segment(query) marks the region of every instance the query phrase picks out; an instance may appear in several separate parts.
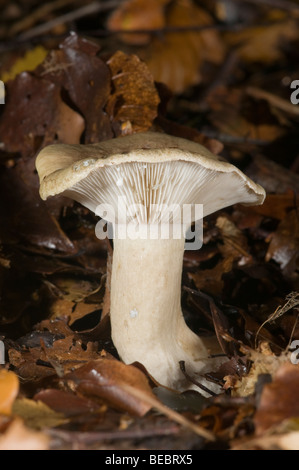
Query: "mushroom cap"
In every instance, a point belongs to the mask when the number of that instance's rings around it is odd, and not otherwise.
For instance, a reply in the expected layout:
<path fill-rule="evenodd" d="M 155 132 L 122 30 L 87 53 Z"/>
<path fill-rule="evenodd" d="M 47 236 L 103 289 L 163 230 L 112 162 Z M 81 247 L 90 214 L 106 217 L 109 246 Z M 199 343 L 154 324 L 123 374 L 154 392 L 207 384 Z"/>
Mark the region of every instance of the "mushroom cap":
<path fill-rule="evenodd" d="M 42 199 L 61 194 L 71 197 L 95 212 L 98 205 L 104 203 L 116 203 L 117 196 L 128 196 L 132 203 L 142 203 L 146 205 L 156 200 L 160 203 L 203 204 L 204 216 L 235 203 L 250 205 L 262 204 L 265 198 L 265 190 L 250 179 L 239 169 L 215 155 L 198 143 L 181 138 L 154 132 L 145 132 L 117 138 L 96 144 L 82 145 L 57 144 L 45 147 L 37 156 L 36 165 L 40 180 L 40 194 Z"/>

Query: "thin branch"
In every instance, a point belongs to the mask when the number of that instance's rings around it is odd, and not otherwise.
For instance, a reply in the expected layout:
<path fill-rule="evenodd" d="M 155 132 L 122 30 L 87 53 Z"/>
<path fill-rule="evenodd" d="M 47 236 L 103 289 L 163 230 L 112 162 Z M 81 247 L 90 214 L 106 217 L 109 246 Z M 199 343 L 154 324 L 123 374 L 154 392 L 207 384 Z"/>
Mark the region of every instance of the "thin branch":
<path fill-rule="evenodd" d="M 21 34 L 17 39 L 22 40 L 27 40 L 44 34 L 48 32 L 55 27 L 59 25 L 77 20 L 83 17 L 87 16 L 112 9 L 120 5 L 120 1 L 118 0 L 116 1 L 112 0 L 105 3 L 95 1 L 90 4 L 77 9 L 53 19 L 47 22 L 37 26 Z"/>
<path fill-rule="evenodd" d="M 169 425 L 161 427 L 162 426 L 145 429 L 133 429 L 110 431 L 102 431 L 89 432 L 71 431 L 60 429 L 47 429 L 46 432 L 51 437 L 54 446 L 59 444 L 56 440 L 62 440 L 63 442 L 78 445 L 89 445 L 98 444 L 109 441 L 129 440 L 141 440 L 161 436 L 166 436 L 178 434 L 181 428 L 177 424 L 171 423 Z"/>
<path fill-rule="evenodd" d="M 267 101 L 270 105 L 275 107 L 283 111 L 293 115 L 299 116 L 299 107 L 296 106 L 289 101 L 273 94 L 269 92 L 259 88 L 250 86 L 246 90 L 247 94 L 252 97 L 258 99 L 263 99 Z"/>
<path fill-rule="evenodd" d="M 55 0 L 51 2 L 43 4 L 39 6 L 32 12 L 28 15 L 23 18 L 12 25 L 8 32 L 8 36 L 14 36 L 20 33 L 21 31 L 28 30 L 33 27 L 34 24 L 42 20 L 45 16 L 58 10 L 74 2 L 73 0 Z"/>
<path fill-rule="evenodd" d="M 186 378 L 188 380 L 199 388 L 212 396 L 217 396 L 217 394 L 212 391 L 196 380 L 187 373 L 185 367 L 185 363 L 184 361 L 180 361 L 179 363 L 181 371 L 182 371 Z"/>

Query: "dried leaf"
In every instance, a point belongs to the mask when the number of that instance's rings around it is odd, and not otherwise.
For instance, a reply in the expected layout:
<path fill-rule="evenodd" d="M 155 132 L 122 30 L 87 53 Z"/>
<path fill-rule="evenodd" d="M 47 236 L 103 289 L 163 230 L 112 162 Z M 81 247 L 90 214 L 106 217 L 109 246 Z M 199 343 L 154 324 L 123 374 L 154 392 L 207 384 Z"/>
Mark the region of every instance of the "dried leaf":
<path fill-rule="evenodd" d="M 70 417 L 78 415 L 83 415 L 87 413 L 93 413 L 99 410 L 99 405 L 96 403 L 84 397 L 78 396 L 72 393 L 61 390 L 51 389 L 43 389 L 34 396 L 34 400 L 38 402 L 42 402 L 57 413 L 67 417 Z"/>
<path fill-rule="evenodd" d="M 3 369 L 0 372 L 0 414 L 10 415 L 12 411 L 12 408 L 19 391 L 19 381 L 17 376 L 14 372 Z"/>
<path fill-rule="evenodd" d="M 165 83 L 170 89 L 176 93 L 181 93 L 188 87 L 196 84 L 201 81 L 201 67 L 204 61 L 209 61 L 218 64 L 223 60 L 225 51 L 224 44 L 220 39 L 217 32 L 212 30 L 194 31 L 192 27 L 198 27 L 211 24 L 212 20 L 209 14 L 189 0 L 179 0 L 171 3 L 167 11 L 166 22 L 166 26 L 171 28 L 190 27 L 190 31 L 167 33 L 163 34 L 163 38 L 154 38 L 146 51 L 142 55 L 154 77 L 156 81 Z"/>
<path fill-rule="evenodd" d="M 243 60 L 253 62 L 259 62 L 266 64 L 277 61 L 284 58 L 284 50 L 280 47 L 283 43 L 283 41 L 288 42 L 298 39 L 298 29 L 296 20 L 292 19 L 287 19 L 284 21 L 278 21 L 269 25 L 255 26 L 239 31 L 231 33 L 227 33 L 225 37 L 231 47 L 238 47 L 238 53 Z"/>
<path fill-rule="evenodd" d="M 27 51 L 23 57 L 16 59 L 9 71 L 2 72 L 1 79 L 4 83 L 5 82 L 12 80 L 19 74 L 25 71 L 31 71 L 35 69 L 45 58 L 48 52 L 44 47 L 40 46 L 36 46 L 36 47 L 32 49 Z"/>
<path fill-rule="evenodd" d="M 170 3 L 170 0 L 151 0 L 151 3 L 146 0 L 127 0 L 122 3 L 110 16 L 107 23 L 107 26 L 110 31 L 127 30 L 131 31 L 136 30 L 142 31 L 160 29 L 165 26 L 165 16 L 164 9 L 166 5 Z M 142 33 L 136 33 L 128 34 L 124 33 L 119 36 L 123 42 L 134 45 L 141 45 L 148 44 L 151 38 L 150 34 Z"/>
<path fill-rule="evenodd" d="M 110 76 L 109 69 L 102 59 L 97 56 L 99 48 L 95 43 L 79 37 L 74 32 L 61 44 L 59 49 L 51 51 L 45 61 L 37 72 L 43 77 L 58 85 L 67 91 L 71 101 L 85 118 L 85 124 L 84 143 L 93 143 L 108 139 L 113 137 L 109 116 L 104 110 L 110 91 Z"/>
<path fill-rule="evenodd" d="M 299 264 L 299 218 L 296 210 L 292 210 L 287 215 L 280 223 L 276 231 L 271 234 L 269 247 L 266 256 L 266 261 L 273 259 L 280 264 L 281 268 L 285 270 L 289 275 L 293 275 L 298 268 Z"/>
<path fill-rule="evenodd" d="M 243 89 L 229 87 L 229 89 L 224 86 L 218 86 L 209 95 L 207 101 L 211 108 L 211 112 L 209 113 L 210 119 L 214 126 L 222 133 L 234 136 L 244 137 L 244 139 L 249 139 L 266 141 L 270 142 L 280 137 L 285 133 L 285 129 L 277 122 L 276 118 L 272 115 L 268 106 L 261 101 L 257 104 L 254 100 L 247 100 Z"/>
<path fill-rule="evenodd" d="M 84 127 L 84 122 L 81 116 L 62 101 L 60 87 L 52 83 L 45 79 L 36 77 L 27 72 L 23 72 L 12 81 L 7 84 L 7 95 L 6 104 L 1 116 L 0 127 L 0 139 L 4 144 L 5 151 L 19 153 L 25 156 L 30 156 L 37 151 L 40 146 L 54 143 L 55 141 L 73 144 L 79 143 Z M 44 98 L 41 102 L 41 96 Z"/>
<path fill-rule="evenodd" d="M 220 239 L 222 243 L 218 243 L 218 251 L 222 254 L 222 258 L 212 269 L 200 269 L 196 272 L 192 272 L 188 273 L 189 277 L 193 280 L 196 286 L 200 290 L 205 290 L 214 295 L 221 295 L 224 284 L 222 277 L 224 273 L 228 273 L 232 270 L 235 263 L 241 265 L 248 264 L 251 260 L 251 256 L 248 252 L 247 238 L 227 216 L 224 215 L 217 218 L 216 225 L 220 231 L 221 237 Z"/>
<path fill-rule="evenodd" d="M 47 427 L 55 427 L 66 423 L 67 421 L 63 414 L 58 412 L 54 411 L 41 401 L 37 401 L 26 398 L 22 398 L 15 401 L 13 407 L 13 413 L 24 421 L 25 425 L 31 428 L 36 430 L 40 430 Z"/>
<path fill-rule="evenodd" d="M 39 196 L 37 187 L 33 186 L 32 181 L 31 174 L 35 176 L 29 165 L 26 166 L 20 162 L 12 169 L 7 169 L 0 174 L 0 199 L 1 203 L 0 220 L 0 237 L 7 243 L 25 242 L 28 245 L 33 245 L 59 251 L 71 253 L 75 252 L 75 246 L 62 230 L 56 220 L 46 208 L 44 203 Z"/>
<path fill-rule="evenodd" d="M 299 369 L 297 365 L 287 362 L 280 366 L 275 374 L 273 382 L 264 386 L 263 389 L 258 409 L 254 417 L 257 435 L 261 435 L 268 429 L 278 425 L 284 420 L 288 418 L 299 418 L 299 406 L 297 394 L 299 383 Z"/>
<path fill-rule="evenodd" d="M 135 55 L 127 55 L 120 51 L 118 51 L 109 59 L 107 63 L 111 71 L 114 88 L 114 92 L 110 95 L 106 108 L 107 111 L 112 118 L 115 125 L 115 131 L 121 135 L 144 131 L 149 129 L 158 112 L 159 96 L 154 84 L 153 78 L 146 65 Z"/>
<path fill-rule="evenodd" d="M 124 384 L 140 390 L 147 395 L 154 397 L 145 375 L 138 369 L 131 365 L 126 365 L 119 361 L 101 358 L 91 361 L 65 376 L 65 379 L 72 382 L 75 389 L 78 392 L 90 397 L 104 400 L 113 407 L 133 414 L 138 416 L 142 416 L 147 413 L 151 407 L 141 399 L 136 399 L 130 392 L 124 391 Z"/>
<path fill-rule="evenodd" d="M 262 374 L 268 374 L 272 377 L 274 377 L 280 367 L 290 362 L 290 353 L 283 352 L 278 356 L 272 352 L 267 342 L 262 342 L 259 346 L 259 350 L 253 350 L 247 351 L 248 359 L 252 360 L 252 364 L 249 373 L 236 382 L 233 390 L 233 394 L 239 396 L 247 396 L 254 393 L 258 378 Z"/>

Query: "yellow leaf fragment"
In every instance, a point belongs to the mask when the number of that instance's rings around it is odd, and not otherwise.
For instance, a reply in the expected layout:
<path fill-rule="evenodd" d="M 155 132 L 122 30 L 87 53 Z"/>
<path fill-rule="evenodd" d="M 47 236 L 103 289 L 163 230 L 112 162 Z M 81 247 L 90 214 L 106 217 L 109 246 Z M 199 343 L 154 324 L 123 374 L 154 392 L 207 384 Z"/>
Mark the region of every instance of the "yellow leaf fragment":
<path fill-rule="evenodd" d="M 29 427 L 37 430 L 45 428 L 55 427 L 60 425 L 66 423 L 67 421 L 63 414 L 54 411 L 44 403 L 40 401 L 37 401 L 25 398 L 15 400 L 13 407 L 13 413 L 24 420 L 25 424 Z"/>
<path fill-rule="evenodd" d="M 12 411 L 12 407 L 15 400 L 18 394 L 19 388 L 19 381 L 17 376 L 14 372 L 3 369 L 0 372 L 0 414 L 10 415 Z"/>
<path fill-rule="evenodd" d="M 3 72 L 1 79 L 4 82 L 14 79 L 17 75 L 25 71 L 31 71 L 35 69 L 38 65 L 42 63 L 46 56 L 47 56 L 48 52 L 44 47 L 40 46 L 36 46 L 35 48 L 26 52 L 22 58 L 17 59 L 9 71 Z"/>

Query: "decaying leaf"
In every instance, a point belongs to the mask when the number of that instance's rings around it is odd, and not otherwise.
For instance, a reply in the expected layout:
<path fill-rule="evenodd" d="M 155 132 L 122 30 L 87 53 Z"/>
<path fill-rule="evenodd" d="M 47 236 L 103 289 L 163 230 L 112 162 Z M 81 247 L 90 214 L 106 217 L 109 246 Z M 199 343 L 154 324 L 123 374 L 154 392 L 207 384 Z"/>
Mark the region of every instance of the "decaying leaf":
<path fill-rule="evenodd" d="M 163 82 L 173 91 L 177 93 L 181 93 L 187 88 L 200 82 L 202 78 L 201 71 L 201 67 L 204 61 L 214 62 L 219 64 L 224 58 L 225 50 L 224 44 L 219 37 L 217 31 L 210 30 L 194 31 L 192 27 L 196 27 L 205 26 L 211 24 L 212 20 L 209 14 L 189 0 L 180 0 L 172 3 L 168 9 L 166 20 L 166 27 L 173 28 L 180 28 L 185 27 L 187 30 L 182 33 L 168 32 L 163 35 L 162 39 L 154 38 L 143 56 L 156 81 Z"/>
<path fill-rule="evenodd" d="M 299 370 L 298 365 L 292 364 L 289 360 L 278 367 L 273 378 L 273 382 L 264 386 L 262 392 L 258 409 L 255 415 L 254 420 L 257 435 L 261 435 L 268 429 L 278 425 L 288 418 L 299 418 L 299 406 L 297 392 L 298 394 L 299 380 Z"/>
<path fill-rule="evenodd" d="M 211 107 L 210 119 L 213 124 L 221 133 L 235 136 L 244 137 L 244 139 L 266 141 L 270 142 L 282 136 L 285 132 L 284 128 L 278 123 L 274 115 L 270 114 L 269 107 L 262 102 L 257 102 L 246 99 L 246 95 L 242 89 L 230 87 L 229 92 L 225 86 L 218 86 L 210 93 L 207 101 Z"/>
<path fill-rule="evenodd" d="M 252 361 L 249 373 L 234 383 L 233 392 L 234 396 L 248 396 L 254 393 L 257 384 L 258 378 L 261 374 L 268 374 L 274 378 L 279 368 L 290 362 L 290 353 L 286 352 L 282 352 L 279 356 L 273 353 L 268 343 L 262 342 L 259 347 L 259 350 L 253 350 L 247 351 L 248 358 Z"/>
<path fill-rule="evenodd" d="M 13 407 L 13 413 L 24 421 L 25 425 L 33 429 L 37 430 L 41 430 L 47 427 L 55 427 L 66 423 L 67 421 L 63 414 L 58 412 L 54 411 L 41 401 L 37 401 L 25 398 L 20 398 L 15 401 Z"/>
<path fill-rule="evenodd" d="M 152 0 L 149 2 L 146 0 L 127 0 L 120 4 L 109 17 L 107 24 L 108 29 L 112 31 L 127 30 L 131 31 L 136 30 L 142 31 L 160 29 L 165 26 L 165 14 L 164 9 L 166 5 L 170 3 L 170 0 Z M 141 45 L 148 44 L 151 38 L 150 34 L 143 33 L 133 33 L 129 34 L 123 33 L 120 36 L 125 43 L 136 45 Z"/>
<path fill-rule="evenodd" d="M 238 32 L 230 33 L 226 34 L 226 39 L 231 46 L 237 47 L 238 53 L 243 60 L 254 62 L 259 62 L 266 64 L 277 61 L 283 57 L 283 50 L 279 46 L 286 42 L 298 39 L 298 28 L 295 20 L 286 18 L 284 21 L 275 21 L 271 24 L 251 27 L 245 29 Z"/>
<path fill-rule="evenodd" d="M 218 262 L 214 268 L 208 269 L 200 269 L 196 272 L 190 272 L 189 275 L 194 282 L 197 288 L 205 290 L 216 295 L 220 295 L 222 291 L 224 284 L 222 277 L 226 273 L 231 271 L 235 263 L 240 265 L 251 263 L 251 256 L 248 250 L 247 240 L 245 236 L 228 217 L 220 215 L 216 221 L 216 225 L 220 231 L 222 243 L 218 243 L 218 252 L 222 255 L 222 259 Z"/>
<path fill-rule="evenodd" d="M 34 396 L 34 400 L 38 402 L 42 402 L 61 416 L 70 417 L 79 415 L 83 415 L 87 413 L 93 413 L 99 410 L 99 405 L 95 402 L 86 398 L 87 397 L 80 396 L 68 391 L 53 389 L 49 388 L 40 391 Z"/>
<path fill-rule="evenodd" d="M 113 137 L 109 117 L 104 110 L 110 91 L 110 76 L 109 69 L 105 63 L 97 54 L 99 47 L 93 42 L 80 38 L 75 34 L 71 34 L 61 45 L 59 49 L 51 51 L 43 64 L 39 67 L 38 72 L 42 78 L 49 80 L 66 91 L 71 101 L 84 117 L 85 128 L 84 139 L 85 143 L 93 143 Z"/>
<path fill-rule="evenodd" d="M 276 231 L 269 236 L 270 242 L 266 257 L 266 261 L 273 259 L 282 266 L 281 268 L 291 275 L 298 269 L 299 263 L 299 220 L 297 210 L 291 210 L 280 223 Z"/>
<path fill-rule="evenodd" d="M 6 151 L 11 152 L 20 153 L 24 156 L 32 156 L 38 149 L 41 144 L 46 145 L 56 141 L 68 143 L 79 143 L 80 137 L 84 128 L 84 122 L 81 116 L 62 101 L 61 96 L 60 87 L 43 78 L 38 78 L 27 72 L 23 72 L 7 85 L 7 93 L 6 104 L 0 122 L 0 140 L 4 143 Z M 16 140 L 16 135 L 23 137 Z M 43 106 L 43 102 L 48 104 Z"/>
<path fill-rule="evenodd" d="M 9 71 L 4 71 L 1 76 L 1 81 L 6 82 L 12 80 L 19 74 L 25 71 L 27 72 L 35 69 L 45 58 L 48 52 L 44 47 L 40 46 L 36 46 L 36 47 L 32 49 L 27 51 L 24 56 L 16 60 L 13 65 Z"/>
<path fill-rule="evenodd" d="M 218 64 L 223 60 L 225 48 L 217 32 L 212 30 L 205 30 L 197 31 L 193 29 L 212 24 L 212 19 L 208 12 L 198 6 L 190 0 L 176 0 L 172 2 L 168 0 L 155 0 L 149 3 L 143 0 L 130 0 L 123 4 L 113 13 L 108 22 L 108 26 L 112 31 L 121 30 L 141 30 L 142 33 L 122 34 L 121 38 L 127 43 L 134 44 L 149 44 L 144 48 L 138 51 L 139 56 L 145 60 L 156 81 L 164 83 L 174 92 L 179 93 L 183 91 L 188 87 L 201 82 L 201 67 L 205 60 Z M 150 36 L 142 32 L 151 29 L 161 31 L 161 35 Z M 184 28 L 184 31 L 175 32 L 176 29 Z M 174 31 L 167 31 L 167 28 L 174 29 Z"/>
<path fill-rule="evenodd" d="M 113 91 L 108 100 L 106 108 L 114 123 L 116 133 L 122 135 L 145 131 L 149 129 L 157 115 L 159 101 L 160 101 L 158 93 L 155 87 L 153 78 L 146 65 L 135 55 L 127 55 L 118 50 L 107 62 L 112 74 Z"/>
<path fill-rule="evenodd" d="M 141 371 L 132 365 L 126 365 L 118 361 L 100 358 L 83 365 L 74 372 L 70 372 L 65 378 L 69 383 L 72 383 L 71 387 L 78 392 L 94 399 L 96 398 L 107 401 L 110 405 L 119 409 L 124 410 L 136 415 L 141 416 L 148 412 L 151 407 L 141 399 L 137 399 L 126 390 L 124 390 L 123 384 L 137 389 L 141 389 L 147 395 L 154 397 L 146 377 Z"/>

